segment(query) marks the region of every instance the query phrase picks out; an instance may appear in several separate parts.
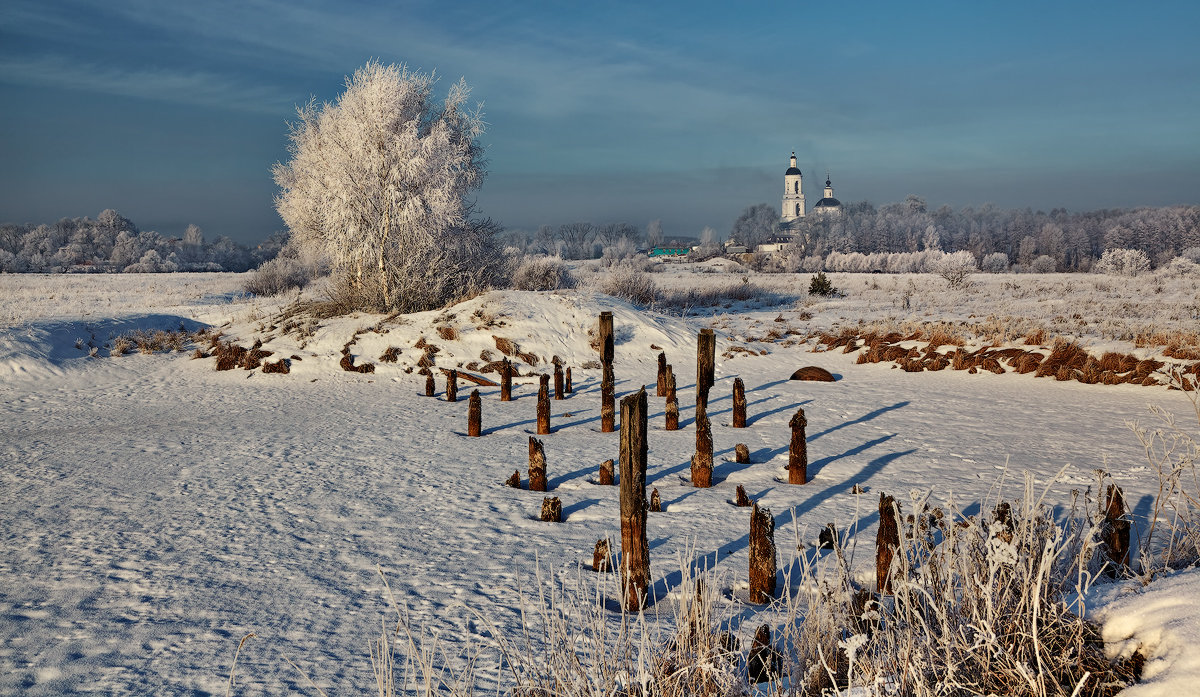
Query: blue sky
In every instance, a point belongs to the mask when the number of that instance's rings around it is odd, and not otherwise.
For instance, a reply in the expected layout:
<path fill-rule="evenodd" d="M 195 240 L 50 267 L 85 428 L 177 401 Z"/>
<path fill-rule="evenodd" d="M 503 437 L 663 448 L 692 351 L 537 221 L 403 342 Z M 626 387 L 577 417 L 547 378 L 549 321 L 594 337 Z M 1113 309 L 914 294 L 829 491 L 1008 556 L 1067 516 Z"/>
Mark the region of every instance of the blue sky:
<path fill-rule="evenodd" d="M 309 2 L 305 0 L 218 2 L 5 0 L 0 18 L 0 221 L 45 222 L 116 208 L 144 228 L 179 236 L 187 223 L 253 243 L 284 226 L 273 211 L 271 164 L 286 158 L 287 126 L 297 103 L 335 99 L 347 75 L 372 58 L 439 74 L 444 87 L 464 76 L 484 105 L 490 174 L 478 196 L 480 208 L 511 228 L 576 221 L 645 223 L 660 217 L 668 234 L 697 234 L 705 224 L 725 233 L 745 205 L 779 202 L 788 155 L 795 149 L 810 202 L 819 198 L 825 170 L 830 170 L 838 199 L 887 203 L 916 193 L 933 205 L 1088 209 L 1200 202 L 1200 3 L 828 2 L 747 3 Z"/>

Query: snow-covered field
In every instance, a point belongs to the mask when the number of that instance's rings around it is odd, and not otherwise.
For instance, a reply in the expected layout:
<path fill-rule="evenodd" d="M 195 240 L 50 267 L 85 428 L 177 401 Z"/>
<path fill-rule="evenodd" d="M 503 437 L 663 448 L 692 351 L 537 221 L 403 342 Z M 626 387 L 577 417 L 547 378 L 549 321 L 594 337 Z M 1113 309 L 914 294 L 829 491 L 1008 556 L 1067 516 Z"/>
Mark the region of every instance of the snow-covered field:
<path fill-rule="evenodd" d="M 1125 490 L 1137 524 L 1150 513 L 1158 483 L 1128 422 L 1153 423 L 1147 405 L 1158 405 L 1196 427 L 1187 395 L 1161 387 L 1088 385 L 1010 374 L 906 373 L 889 364 L 855 365 L 855 354 L 812 352 L 806 334 L 861 321 L 1032 322 L 1101 350 L 1159 351 L 1134 344 L 1139 331 L 1194 332 L 1200 301 L 1195 279 L 1119 279 L 1083 275 L 975 276 L 975 287 L 950 293 L 936 276 L 829 275 L 846 298 L 807 299 L 807 276 L 754 276 L 753 281 L 778 293 L 780 305 L 691 308 L 685 316 L 650 313 L 588 290 L 490 293 L 448 310 L 394 318 L 357 314 L 286 333 L 277 313 L 286 300 L 244 298 L 239 275 L 0 276 L 0 531 L 0 693 L 224 694 L 240 637 L 254 631 L 238 659 L 237 695 L 311 691 L 292 660 L 327 694 L 361 693 L 373 687 L 367 641 L 394 619 L 377 569 L 381 569 L 413 625 L 455 651 L 468 643 L 489 644 L 483 617 L 508 633 L 520 627 L 517 597 L 544 577 L 568 588 L 583 577 L 597 538 L 618 537 L 617 488 L 592 484 L 599 463 L 618 456 L 617 434 L 599 432 L 599 370 L 581 368 L 596 357 L 588 334 L 601 310 L 615 312 L 617 397 L 650 385 L 649 485 L 660 490 L 664 512 L 649 515 L 654 594 L 664 599 L 680 576 L 678 556 L 711 568 L 743 637 L 753 634 L 759 608 L 740 602 L 746 586 L 748 514 L 730 503 L 737 484 L 774 513 L 785 566 L 794 534 L 810 545 L 827 522 L 856 532 L 865 549 L 874 540 L 877 495 L 932 491 L 934 500 L 978 501 L 1004 477 L 1015 496 L 1022 471 L 1032 471 L 1064 507 L 1072 489 L 1095 488 L 1097 467 L 1106 469 Z M 482 388 L 484 436 L 466 437 L 466 384 L 455 404 L 423 396 L 424 377 L 406 371 L 422 354 L 419 339 L 438 345 L 437 365 L 451 367 L 500 357 L 494 336 L 513 340 L 545 369 L 554 355 L 573 367 L 576 393 L 552 405 L 553 433 L 544 437 L 551 495 L 563 499 L 564 523 L 539 522 L 542 494 L 503 486 L 513 469 L 526 470 L 528 436 L 534 432 L 536 377 L 520 378 L 515 402 L 499 402 L 497 388 Z M 1130 652 L 1142 642 L 1151 652 L 1146 681 L 1129 694 L 1184 694 L 1200 675 L 1197 618 L 1166 610 L 1200 591 L 1200 576 L 1193 570 L 1142 589 L 1132 582 L 1102 589 L 1106 638 Z M 293 359 L 289 375 L 214 370 L 214 358 L 190 360 L 189 353 L 107 356 L 112 337 L 136 328 L 171 329 L 209 327 Z M 713 489 L 690 486 L 696 330 L 710 325 L 718 332 L 718 355 L 737 344 L 767 355 L 719 357 L 710 410 L 717 462 Z M 653 396 L 657 350 L 661 346 L 678 374 L 682 431 L 663 431 L 663 400 Z M 787 485 L 788 421 L 799 407 L 807 412 L 811 483 Z M 738 275 L 679 270 L 653 275 L 662 288 L 740 282 Z M 729 426 L 733 378 L 746 382 L 750 425 L 744 431 Z M 841 377 L 834 383 L 791 382 L 787 376 L 802 365 L 819 365 Z M 348 373 L 338 367 L 342 349 L 349 341 L 356 361 L 377 363 L 374 374 Z M 796 342 L 747 342 L 770 328 L 795 329 Z M 873 560 L 865 550 L 852 560 L 863 580 L 873 578 Z M 748 444 L 752 465 L 732 462 L 736 443 Z M 401 350 L 397 364 L 378 362 L 393 345 Z M 1049 481 L 1062 465 L 1069 465 L 1064 482 Z"/>

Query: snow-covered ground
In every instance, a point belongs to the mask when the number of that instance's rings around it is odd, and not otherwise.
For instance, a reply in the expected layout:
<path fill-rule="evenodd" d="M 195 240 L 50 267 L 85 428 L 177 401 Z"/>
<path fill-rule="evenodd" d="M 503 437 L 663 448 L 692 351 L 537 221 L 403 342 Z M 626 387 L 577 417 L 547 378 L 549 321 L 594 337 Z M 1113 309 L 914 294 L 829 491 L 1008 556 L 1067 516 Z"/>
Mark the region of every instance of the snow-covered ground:
<path fill-rule="evenodd" d="M 581 368 L 596 357 L 588 335 L 600 310 L 615 312 L 617 397 L 650 386 L 650 485 L 660 491 L 664 511 L 650 515 L 648 535 L 657 597 L 679 582 L 679 554 L 721 577 L 729 613 L 752 634 L 758 609 L 737 600 L 746 583 L 748 514 L 730 503 L 738 484 L 776 516 L 778 539 L 812 541 L 828 521 L 873 542 L 877 494 L 932 490 L 934 500 L 975 501 L 988 494 L 1005 473 L 1015 496 L 1022 470 L 1034 472 L 1066 506 L 1072 489 L 1094 488 L 1097 468 L 1105 468 L 1124 489 L 1137 521 L 1145 521 L 1159 484 L 1127 423 L 1153 421 L 1146 408 L 1153 403 L 1195 425 L 1186 395 L 1165 388 L 1089 385 L 1010 374 L 906 373 L 889 364 L 855 365 L 854 354 L 809 351 L 813 345 L 745 342 L 768 326 L 808 333 L 859 321 L 1025 319 L 1079 328 L 1078 335 L 1097 347 L 1134 347 L 1133 337 L 1106 331 L 1118 324 L 1188 331 L 1200 304 L 1194 280 L 1176 278 L 1148 297 L 1123 280 L 1084 276 L 981 276 L 972 290 L 949 293 L 938 278 L 830 274 L 848 297 L 823 301 L 805 297 L 808 275 L 754 277 L 784 296 L 783 305 L 691 311 L 684 317 L 645 312 L 592 291 L 493 292 L 444 311 L 402 317 L 350 316 L 286 334 L 276 312 L 285 301 L 244 298 L 236 274 L 86 277 L 0 276 L 4 325 L 0 330 L 0 693 L 224 694 L 239 638 L 255 631 L 238 658 L 238 695 L 310 690 L 290 659 L 329 694 L 361 693 L 373 684 L 367 641 L 393 618 L 377 569 L 382 569 L 413 624 L 451 648 L 487 641 L 482 615 L 504 632 L 518 628 L 517 595 L 553 570 L 567 586 L 590 561 L 595 540 L 618 535 L 617 488 L 592 484 L 600 462 L 618 455 L 617 435 L 599 432 L 599 370 Z M 552 405 L 553 433 L 544 437 L 550 492 L 564 501 L 564 523 L 539 522 L 542 494 L 503 486 L 514 470 L 526 471 L 528 436 L 534 432 L 536 377 L 520 378 L 515 402 L 499 402 L 497 388 L 482 388 L 484 436 L 466 437 L 466 383 L 455 403 L 423 397 L 424 377 L 407 371 L 422 354 L 418 340 L 438 345 L 437 365 L 451 367 L 500 357 L 494 337 L 509 338 L 546 368 L 554 355 L 573 367 L 576 393 Z M 1153 652 L 1139 696 L 1200 679 L 1195 639 L 1199 619 L 1169 609 L 1198 585 L 1193 571 L 1133 591 L 1109 587 L 1102 615 L 1109 641 L 1137 641 Z M 112 336 L 136 328 L 175 329 L 220 327 L 226 338 L 261 339 L 274 358 L 296 356 L 287 375 L 214 370 L 214 358 L 191 360 L 187 353 L 106 357 Z M 690 486 L 696 330 L 716 326 L 719 354 L 738 344 L 767 354 L 719 357 L 711 403 L 717 466 L 711 490 Z M 811 483 L 786 485 L 788 421 L 799 407 L 807 412 Z M 663 431 L 663 399 L 653 396 L 657 348 L 664 349 L 678 376 L 683 430 Z M 737 276 L 679 270 L 654 276 L 660 286 L 737 282 Z M 744 430 L 729 427 L 733 378 L 746 382 L 750 425 Z M 841 377 L 834 383 L 791 382 L 787 376 L 802 365 L 819 365 Z M 374 374 L 345 373 L 339 366 L 342 349 L 349 341 L 356 361 L 376 363 Z M 865 551 L 852 560 L 857 574 L 872 579 L 874 562 Z M 752 465 L 732 462 L 736 443 L 748 444 Z M 397 364 L 378 362 L 393 345 L 401 350 Z M 1066 463 L 1066 481 L 1047 481 Z M 458 338 L 444 339 L 438 327 L 454 328 Z"/>

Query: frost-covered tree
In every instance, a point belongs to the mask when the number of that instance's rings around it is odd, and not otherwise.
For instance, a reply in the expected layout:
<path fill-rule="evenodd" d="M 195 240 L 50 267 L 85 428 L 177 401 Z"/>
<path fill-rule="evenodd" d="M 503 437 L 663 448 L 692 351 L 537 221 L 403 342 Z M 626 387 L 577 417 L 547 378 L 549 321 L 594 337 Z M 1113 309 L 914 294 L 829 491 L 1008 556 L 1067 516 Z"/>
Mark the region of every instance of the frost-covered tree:
<path fill-rule="evenodd" d="M 349 301 L 359 307 L 413 311 L 437 306 L 486 284 L 496 265 L 486 263 L 496 226 L 489 221 L 472 221 L 468 194 L 480 186 L 486 172 L 482 147 L 476 140 L 485 127 L 478 109 L 468 109 L 469 87 L 461 80 L 453 85 L 442 103 L 434 101 L 435 77 L 399 66 L 370 62 L 347 79 L 345 90 L 335 103 L 309 104 L 298 111 L 299 121 L 291 126 L 290 161 L 274 166 L 274 178 L 281 189 L 275 207 L 290 229 L 295 245 L 321 249 L 328 257 Z"/>
<path fill-rule="evenodd" d="M 1009 259 L 1006 253 L 1000 252 L 994 252 L 983 257 L 980 266 L 981 270 L 986 273 L 1004 273 L 1008 271 L 1009 267 Z"/>
<path fill-rule="evenodd" d="M 1151 269 L 1148 255 L 1140 250 L 1132 249 L 1119 249 L 1107 249 L 1093 267 L 1093 272 L 1116 275 L 1129 276 L 1137 276 Z"/>
<path fill-rule="evenodd" d="M 780 217 L 777 207 L 764 203 L 746 207 L 734 223 L 731 232 L 732 239 L 752 250 L 760 244 L 764 243 L 778 232 Z"/>
<path fill-rule="evenodd" d="M 646 239 L 647 247 L 651 250 L 662 245 L 663 241 L 663 236 L 662 223 L 660 219 L 654 219 L 648 225 L 646 231 Z"/>

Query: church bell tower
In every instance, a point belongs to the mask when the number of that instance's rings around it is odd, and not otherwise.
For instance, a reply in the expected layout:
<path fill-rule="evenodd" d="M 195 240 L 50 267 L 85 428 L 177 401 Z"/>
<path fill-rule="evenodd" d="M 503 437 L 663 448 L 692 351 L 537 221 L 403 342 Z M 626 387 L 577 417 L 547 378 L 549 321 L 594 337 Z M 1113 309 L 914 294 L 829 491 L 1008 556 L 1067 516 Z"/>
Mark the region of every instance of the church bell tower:
<path fill-rule="evenodd" d="M 793 151 L 790 160 L 790 165 L 785 174 L 785 191 L 782 202 L 782 222 L 787 223 L 798 218 L 803 218 L 806 214 L 805 199 L 802 188 L 802 174 L 796 165 L 796 157 Z"/>

